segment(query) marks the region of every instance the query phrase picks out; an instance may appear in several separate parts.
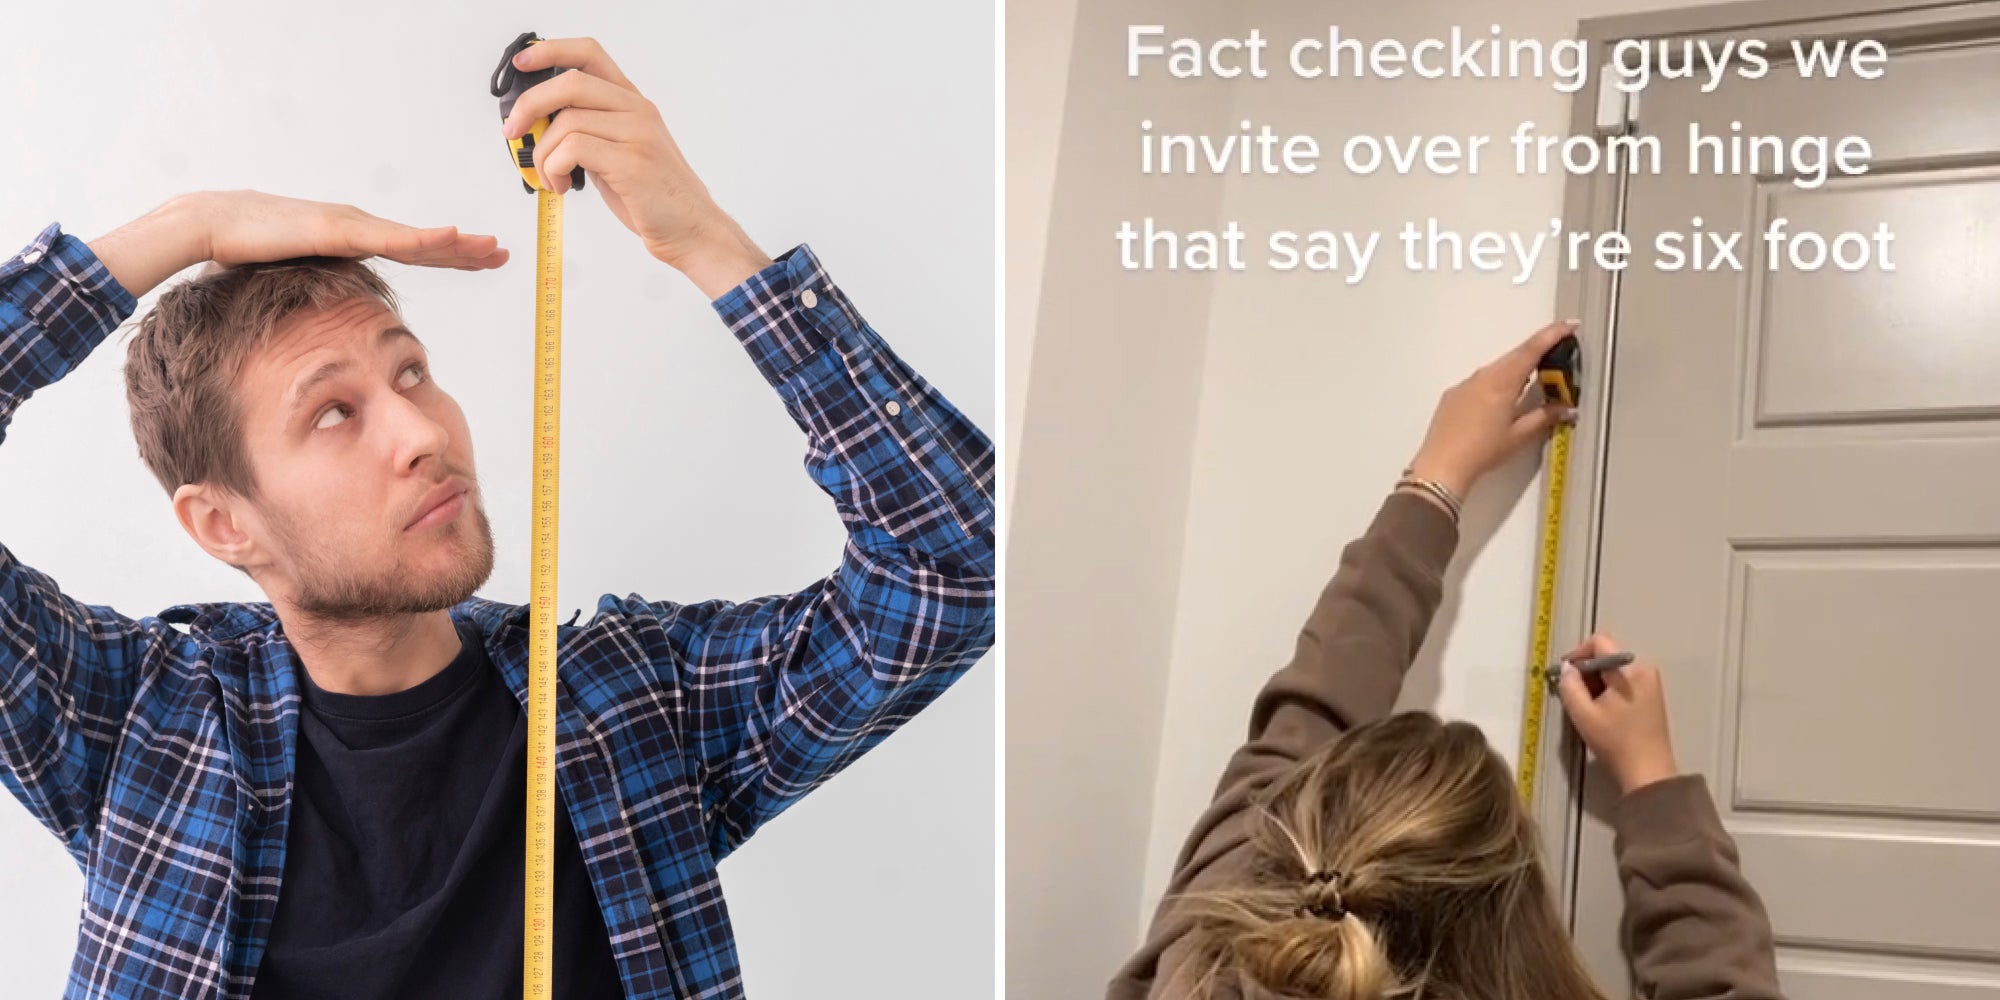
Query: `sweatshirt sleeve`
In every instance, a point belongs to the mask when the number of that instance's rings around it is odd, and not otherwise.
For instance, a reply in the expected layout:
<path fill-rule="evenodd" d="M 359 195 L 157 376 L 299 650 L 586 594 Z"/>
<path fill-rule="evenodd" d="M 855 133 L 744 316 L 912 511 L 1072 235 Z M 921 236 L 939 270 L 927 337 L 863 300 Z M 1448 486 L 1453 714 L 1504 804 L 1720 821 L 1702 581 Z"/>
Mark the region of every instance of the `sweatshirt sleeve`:
<path fill-rule="evenodd" d="M 1774 959 L 1774 935 L 1762 901 L 1742 873 L 1737 847 L 1723 827 L 1704 778 L 1686 774 L 1639 788 L 1620 800 L 1614 820 L 1614 850 L 1626 902 L 1622 933 L 1632 963 L 1639 995 L 1654 1000 L 1782 1000 Z"/>
<path fill-rule="evenodd" d="M 1385 499 L 1366 532 L 1345 547 L 1339 567 L 1301 629 L 1291 661 L 1273 675 L 1253 701 L 1246 741 L 1230 756 L 1214 798 L 1184 842 L 1166 892 L 1140 950 L 1118 972 L 1107 995 L 1114 1000 L 1135 1000 L 1149 995 L 1156 980 L 1169 978 L 1182 962 L 1181 946 L 1190 928 L 1170 901 L 1176 895 L 1201 888 L 1237 869 L 1228 859 L 1247 847 L 1253 796 L 1293 765 L 1357 726 L 1390 714 L 1442 598 L 1444 573 L 1458 542 L 1457 525 L 1440 507 L 1417 495 L 1397 491 Z"/>

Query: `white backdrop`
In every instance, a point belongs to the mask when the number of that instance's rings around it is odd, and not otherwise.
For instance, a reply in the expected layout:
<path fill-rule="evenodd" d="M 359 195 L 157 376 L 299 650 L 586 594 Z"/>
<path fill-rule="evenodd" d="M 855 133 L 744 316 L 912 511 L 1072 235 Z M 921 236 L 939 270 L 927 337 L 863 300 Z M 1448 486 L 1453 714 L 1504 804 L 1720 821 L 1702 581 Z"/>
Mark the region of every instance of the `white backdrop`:
<path fill-rule="evenodd" d="M 570 3 L 554 10 L 511 1 L 470 6 L 366 0 L 338 4 L 124 3 L 9 5 L 7 71 L 0 85 L 0 256 L 10 255 L 51 220 L 88 241 L 185 190 L 243 188 L 351 204 L 395 220 L 497 234 L 515 258 L 485 274 L 382 266 L 432 353 L 438 379 L 466 409 L 500 552 L 485 597 L 525 599 L 534 203 L 508 166 L 487 81 L 503 47 L 519 33 L 597 37 L 665 118 L 715 196 L 773 256 L 806 241 L 898 351 L 989 433 L 995 432 L 993 5 L 910 1 L 846 4 Z M 835 566 L 844 534 L 830 502 L 802 472 L 803 437 L 693 286 L 646 255 L 591 187 L 572 198 L 567 220 L 561 606 L 587 610 L 603 592 L 687 600 L 752 597 L 805 585 Z M 883 998 L 985 995 L 994 979 L 993 663 L 991 658 L 900 734 L 768 827 L 722 867 L 752 997 L 866 995 Z M 167 499 L 136 456 L 120 380 L 123 334 L 20 410 L 0 451 L 0 538 L 78 598 L 145 615 L 185 600 L 261 600 L 250 581 L 203 555 L 174 522 Z M 0 804 L 0 952 L 9 997 L 55 997 L 72 954 L 81 879 L 59 845 L 10 799 Z"/>

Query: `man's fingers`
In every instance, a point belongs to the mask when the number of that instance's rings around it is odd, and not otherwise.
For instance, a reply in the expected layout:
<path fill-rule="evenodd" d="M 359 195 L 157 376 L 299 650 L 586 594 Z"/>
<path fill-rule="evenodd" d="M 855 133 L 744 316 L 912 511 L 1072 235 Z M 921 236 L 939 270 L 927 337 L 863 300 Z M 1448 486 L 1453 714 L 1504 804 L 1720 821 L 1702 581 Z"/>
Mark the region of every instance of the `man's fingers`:
<path fill-rule="evenodd" d="M 470 271 L 487 270 L 501 266 L 509 259 L 509 252 L 501 248 L 482 255 L 474 252 L 460 253 L 442 256 L 427 255 L 404 257 L 385 254 L 390 259 L 409 265 L 442 268 L 450 268 Z"/>
<path fill-rule="evenodd" d="M 544 154 L 537 150 L 545 185 L 549 183 L 549 178 L 566 178 L 575 167 L 582 166 L 588 172 L 601 175 L 612 169 L 622 150 L 630 147 L 581 131 L 571 131 Z M 552 190 L 568 191 L 568 183 L 549 184 Z"/>
<path fill-rule="evenodd" d="M 624 89 L 636 92 L 636 89 L 595 39 L 586 37 L 545 40 L 528 46 L 514 58 L 516 69 L 531 71 L 551 67 L 571 67 L 610 82 Z"/>
<path fill-rule="evenodd" d="M 403 262 L 431 266 L 444 266 L 467 265 L 487 267 L 497 267 L 507 259 L 508 251 L 498 247 L 490 239 L 462 240 L 450 246 L 408 255 Z"/>
<path fill-rule="evenodd" d="M 535 149 L 533 163 L 538 168 L 543 168 L 548 158 L 571 134 L 580 133 L 615 142 L 628 142 L 636 139 L 632 115 L 622 112 L 610 112 L 579 108 L 569 108 L 556 118 Z M 545 177 L 557 176 L 553 170 L 541 169 Z M 585 163 L 587 169 L 593 168 L 591 164 Z"/>
<path fill-rule="evenodd" d="M 452 226 L 423 229 L 402 227 L 390 230 L 385 237 L 386 244 L 406 253 L 416 253 L 452 246 L 458 239 L 457 228 Z"/>
<path fill-rule="evenodd" d="M 372 247 L 365 244 L 360 248 L 372 253 L 404 259 L 454 256 L 463 254 L 476 247 L 481 254 L 498 242 L 495 237 L 460 234 L 454 226 L 418 229 L 409 227 L 389 228 L 377 233 Z"/>
<path fill-rule="evenodd" d="M 471 271 L 489 270 L 503 265 L 509 258 L 509 252 L 502 248 L 483 256 L 462 255 L 440 260 L 425 260 L 408 262 L 422 266 L 439 267 L 450 267 L 455 269 Z"/>
<path fill-rule="evenodd" d="M 442 255 L 484 255 L 499 246 L 497 237 L 490 235 L 461 233 L 454 227 L 443 227 L 436 230 L 427 230 L 406 234 L 404 238 L 410 242 L 409 251 L 415 253 L 432 253 Z"/>
<path fill-rule="evenodd" d="M 463 240 L 448 246 L 420 252 L 410 255 L 410 263 L 474 263 L 496 254 L 505 255 L 506 251 L 497 247 L 491 239 L 479 240 Z"/>
<path fill-rule="evenodd" d="M 425 244 L 440 245 L 455 238 L 455 227 L 438 227 L 423 229 L 360 213 L 360 218 L 337 223 L 336 231 L 339 239 L 353 251 L 361 253 L 380 253 L 391 248 L 414 249 Z"/>
<path fill-rule="evenodd" d="M 567 109 L 590 109 L 606 111 L 628 111 L 640 108 L 645 99 L 635 92 L 580 70 L 562 73 L 526 91 L 515 104 L 504 124 L 507 136 L 519 136 L 538 118 Z"/>
<path fill-rule="evenodd" d="M 371 240 L 355 240 L 356 249 L 366 255 L 383 257 L 412 265 L 464 267 L 468 269 L 486 269 L 504 264 L 509 252 L 498 247 L 497 236 L 459 233 L 455 226 L 424 229 L 405 227 L 377 231 Z"/>
<path fill-rule="evenodd" d="M 502 249 L 497 249 L 481 257 L 472 258 L 468 264 L 463 257 L 449 265 L 463 270 L 486 270 L 502 266 L 510 257 L 509 251 Z"/>

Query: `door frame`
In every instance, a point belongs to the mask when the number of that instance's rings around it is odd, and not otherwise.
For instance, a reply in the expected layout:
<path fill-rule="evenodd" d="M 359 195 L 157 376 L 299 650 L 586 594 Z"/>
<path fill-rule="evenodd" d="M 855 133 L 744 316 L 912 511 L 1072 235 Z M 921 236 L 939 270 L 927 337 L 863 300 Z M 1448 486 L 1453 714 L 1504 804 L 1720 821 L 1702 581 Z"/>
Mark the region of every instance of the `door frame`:
<path fill-rule="evenodd" d="M 1879 39 L 1894 49 L 2000 35 L 2000 0 L 1744 0 L 1731 3 L 1582 20 L 1574 34 L 1599 55 L 1620 39 L 1759 38 L 1781 45 L 1799 37 L 1867 37 Z M 1577 335 L 1583 349 L 1581 414 L 1574 433 L 1551 623 L 1551 645 L 1560 650 L 1594 630 L 1604 479 L 1609 469 L 1603 441 L 1613 412 L 1608 385 L 1615 365 L 1619 276 L 1604 270 L 1564 271 L 1558 276 L 1555 315 L 1582 317 Z M 1590 818 L 1584 810 L 1584 751 L 1572 728 L 1562 722 L 1561 706 L 1552 694 L 1545 696 L 1537 785 L 1530 808 L 1540 827 L 1543 846 L 1563 916 L 1573 931 L 1576 919 L 1580 837 Z M 1599 233 L 1623 228 L 1623 190 L 1619 176 L 1600 172 L 1566 178 L 1562 211 L 1565 230 Z M 1595 131 L 1603 63 L 1590 66 L 1590 81 L 1573 98 L 1568 135 L 1583 135 Z M 1545 491 L 1538 504 L 1537 525 L 1549 515 Z M 1643 98 L 1637 115 L 1643 129 Z"/>

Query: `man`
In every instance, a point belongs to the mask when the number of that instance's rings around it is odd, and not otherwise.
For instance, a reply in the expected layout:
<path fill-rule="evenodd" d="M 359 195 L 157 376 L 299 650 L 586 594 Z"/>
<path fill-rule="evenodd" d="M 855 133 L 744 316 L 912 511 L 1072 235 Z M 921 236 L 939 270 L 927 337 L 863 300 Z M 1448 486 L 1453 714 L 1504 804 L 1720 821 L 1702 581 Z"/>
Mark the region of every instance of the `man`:
<path fill-rule="evenodd" d="M 257 581 L 269 603 L 181 605 L 140 620 L 75 600 L 0 546 L 0 780 L 68 847 L 87 878 L 70 997 L 520 996 L 527 609 L 472 597 L 494 565 L 468 428 L 366 257 L 474 270 L 506 262 L 493 238 L 397 225 L 349 208 L 236 192 L 187 195 L 88 245 L 52 226 L 0 269 L 0 432 L 24 398 L 68 373 L 164 279 L 206 260 L 211 268 L 163 295 L 131 342 L 125 374 L 139 448 L 194 542 Z M 879 742 L 978 661 L 994 640 L 992 449 L 986 437 L 894 355 L 803 245 L 772 261 L 712 201 L 658 116 L 594 41 L 562 38 L 526 48 L 518 68 L 575 67 L 523 95 L 506 127 L 563 110 L 533 158 L 545 178 L 582 166 L 617 218 L 704 292 L 808 437 L 808 470 L 837 505 L 850 536 L 840 567 L 807 591 L 740 604 L 684 605 L 605 595 L 591 620 L 559 631 L 555 994 L 561 997 L 739 997 L 737 957 L 714 866 L 762 824 Z"/>

